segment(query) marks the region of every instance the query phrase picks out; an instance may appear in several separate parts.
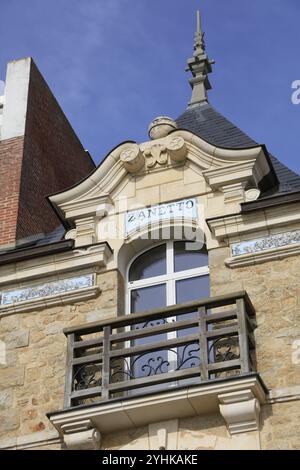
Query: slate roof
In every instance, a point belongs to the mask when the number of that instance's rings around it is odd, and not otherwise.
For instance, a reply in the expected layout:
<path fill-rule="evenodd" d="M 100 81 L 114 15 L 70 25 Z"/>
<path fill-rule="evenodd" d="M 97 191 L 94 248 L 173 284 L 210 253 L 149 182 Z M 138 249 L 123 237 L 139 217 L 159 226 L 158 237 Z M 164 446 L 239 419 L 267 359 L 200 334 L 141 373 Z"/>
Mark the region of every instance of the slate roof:
<path fill-rule="evenodd" d="M 251 138 L 214 109 L 209 103 L 195 105 L 190 107 L 180 116 L 176 120 L 178 127 L 182 129 L 189 130 L 210 143 L 217 146 L 229 148 L 245 148 L 259 145 Z M 279 187 L 271 188 L 268 192 L 261 195 L 260 200 L 270 195 L 280 195 L 300 190 L 300 176 L 288 168 L 275 157 L 269 154 L 274 169 L 279 182 Z"/>
<path fill-rule="evenodd" d="M 40 234 L 35 236 L 29 237 L 26 239 L 18 240 L 17 246 L 13 248 L 4 246 L 0 247 L 0 254 L 14 250 L 23 249 L 29 247 L 38 247 L 51 244 L 59 241 L 63 239 L 66 229 L 61 225 L 60 225 L 51 232 L 47 234 Z"/>

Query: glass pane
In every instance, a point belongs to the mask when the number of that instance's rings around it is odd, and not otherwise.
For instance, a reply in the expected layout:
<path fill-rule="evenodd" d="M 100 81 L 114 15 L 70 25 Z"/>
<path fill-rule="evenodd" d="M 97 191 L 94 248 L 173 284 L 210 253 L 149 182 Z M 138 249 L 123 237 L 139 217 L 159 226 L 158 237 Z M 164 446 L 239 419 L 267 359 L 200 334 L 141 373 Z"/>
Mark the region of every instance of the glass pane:
<path fill-rule="evenodd" d="M 133 263 L 130 269 L 129 276 L 129 282 L 133 281 L 148 278 L 166 274 L 166 246 L 167 245 L 163 244 L 149 250 L 144 253 L 137 258 Z"/>
<path fill-rule="evenodd" d="M 162 307 L 166 306 L 166 284 L 161 284 L 159 285 L 151 286 L 143 288 L 135 289 L 131 291 L 131 313 Z"/>
<path fill-rule="evenodd" d="M 209 289 L 209 274 L 204 276 L 199 276 L 191 278 L 180 280 L 176 282 L 176 302 L 177 304 L 181 303 L 195 300 L 200 299 L 205 297 L 209 297 L 210 292 Z"/>
<path fill-rule="evenodd" d="M 179 241 L 174 243 L 174 266 L 175 272 L 191 269 L 208 265 L 208 257 L 205 246 L 201 248 L 198 243 L 192 242 Z M 195 243 L 194 248 L 197 248 L 199 246 L 199 249 L 191 249 L 194 243 Z"/>

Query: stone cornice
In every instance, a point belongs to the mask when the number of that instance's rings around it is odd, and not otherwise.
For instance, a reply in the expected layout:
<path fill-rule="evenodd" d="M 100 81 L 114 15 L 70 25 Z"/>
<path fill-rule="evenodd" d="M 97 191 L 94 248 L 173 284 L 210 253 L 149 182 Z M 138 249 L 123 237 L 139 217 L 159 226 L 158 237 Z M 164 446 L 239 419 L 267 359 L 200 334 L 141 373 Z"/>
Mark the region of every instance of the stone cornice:
<path fill-rule="evenodd" d="M 95 285 L 90 287 L 85 288 L 74 291 L 61 293 L 62 294 L 50 295 L 45 297 L 32 299 L 27 301 L 15 303 L 11 305 L 7 305 L 0 306 L 0 318 L 18 313 L 28 312 L 53 307 L 59 305 L 63 305 L 70 304 L 84 300 L 88 300 L 97 296 L 101 292 L 99 286 Z"/>
<path fill-rule="evenodd" d="M 212 233 L 220 242 L 232 238 L 238 238 L 243 235 L 254 233 L 260 230 L 270 230 L 268 229 L 299 223 L 300 221 L 300 203 L 289 205 L 284 205 L 266 209 L 260 211 L 242 214 L 244 213 L 214 218 L 206 221 Z M 257 238 L 257 236 L 253 236 L 253 238 Z"/>
<path fill-rule="evenodd" d="M 31 434 L 3 439 L 1 439 L 0 445 L 0 449 L 9 450 L 35 449 L 41 446 L 57 444 L 61 444 L 61 440 L 59 434 L 54 430 L 46 430 L 44 431 L 36 432 Z"/>
<path fill-rule="evenodd" d="M 97 214 L 99 218 L 104 216 L 108 206 L 114 204 L 109 196 L 110 195 L 99 195 L 95 196 L 92 196 L 87 199 L 77 200 L 70 201 L 65 203 L 61 204 L 60 209 L 63 215 L 69 220 L 74 220 L 81 217 L 86 217 Z"/>
<path fill-rule="evenodd" d="M 233 268 L 243 267 L 257 264 L 269 261 L 277 260 L 288 257 L 292 256 L 296 256 L 300 254 L 300 244 L 297 245 L 283 246 L 277 248 L 255 253 L 250 253 L 234 257 L 227 258 L 225 261 L 226 266 Z"/>
<path fill-rule="evenodd" d="M 244 161 L 237 163 L 231 163 L 230 165 L 223 167 L 204 171 L 203 175 L 208 184 L 214 189 L 222 188 L 225 186 L 237 183 L 251 184 L 255 187 L 257 187 L 259 183 L 269 170 L 266 160 L 263 157 L 262 149 L 257 149 L 257 152 L 254 158 L 248 161 Z"/>
<path fill-rule="evenodd" d="M 0 285 L 2 289 L 5 286 L 13 285 L 14 287 L 23 286 L 26 281 L 37 279 L 41 280 L 46 277 L 53 276 L 59 276 L 64 273 L 73 272 L 79 272 L 79 270 L 84 270 L 88 268 L 94 268 L 94 271 L 105 267 L 109 258 L 112 254 L 112 250 L 107 243 L 103 243 L 77 249 L 63 253 L 59 253 L 38 258 L 32 260 L 16 262 L 5 266 L 1 269 Z"/>

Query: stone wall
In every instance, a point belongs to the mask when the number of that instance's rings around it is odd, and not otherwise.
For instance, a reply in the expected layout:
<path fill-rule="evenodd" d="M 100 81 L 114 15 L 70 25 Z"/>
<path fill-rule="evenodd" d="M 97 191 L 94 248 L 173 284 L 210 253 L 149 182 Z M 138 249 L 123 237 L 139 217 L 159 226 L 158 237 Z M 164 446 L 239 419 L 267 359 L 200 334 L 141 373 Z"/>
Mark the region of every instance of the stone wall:
<path fill-rule="evenodd" d="M 118 298 L 123 297 L 123 289 L 120 285 L 121 278 L 117 271 L 111 271 L 99 275 L 97 280 L 102 293 L 95 299 L 71 305 L 49 308 L 44 310 L 4 317 L 0 321 L 0 340 L 4 341 L 6 346 L 6 365 L 0 365 L 0 441 L 27 435 L 47 430 L 54 431 L 46 416 L 46 413 L 63 408 L 66 355 L 66 339 L 63 333 L 63 329 L 68 326 L 72 326 L 113 317 L 118 314 Z M 121 300 L 120 308 L 124 309 Z"/>
<path fill-rule="evenodd" d="M 232 269 L 225 266 L 224 260 L 229 257 L 229 247 L 210 251 L 211 295 L 219 295 L 242 290 L 246 290 L 255 308 L 258 326 L 255 331 L 257 368 L 268 388 L 284 387 L 299 385 L 300 379 L 300 364 L 293 364 L 293 343 L 300 339 L 300 257 L 292 257 L 267 262 L 252 266 Z"/>
<path fill-rule="evenodd" d="M 271 405 L 264 406 L 262 409 L 262 427 L 260 435 L 262 449 L 269 450 L 299 450 L 300 446 L 300 401 L 299 400 L 282 403 L 278 403 Z"/>
<path fill-rule="evenodd" d="M 102 292 L 97 298 L 84 302 L 27 313 L 9 316 L 0 320 L 0 340 L 5 341 L 7 348 L 7 365 L 0 367 L 0 443 L 10 440 L 12 447 L 16 439 L 55 432 L 46 416 L 48 412 L 62 409 L 64 389 L 66 340 L 62 332 L 63 328 L 112 317 L 118 314 L 124 314 L 124 282 L 122 276 L 114 270 L 98 275 L 98 283 Z M 293 343 L 300 338 L 300 291 L 299 286 L 300 258 L 296 256 L 252 266 L 232 269 L 225 266 L 224 261 L 229 255 L 229 248 L 219 248 L 210 251 L 211 295 L 218 295 L 246 289 L 256 310 L 258 327 L 255 332 L 258 370 L 266 385 L 274 393 L 280 389 L 299 390 L 300 365 L 293 362 Z M 186 449 L 220 449 L 257 448 L 259 444 L 258 433 L 254 432 L 230 437 L 221 416 L 205 416 L 179 420 L 171 437 L 171 448 Z M 300 431 L 298 423 L 300 416 L 300 402 L 295 395 L 292 402 L 289 397 L 271 402 L 262 407 L 262 418 L 260 434 L 260 442 L 263 449 L 300 449 Z M 158 447 L 150 425 L 131 431 L 124 431 L 103 437 L 102 449 L 153 449 Z M 32 444 L 32 448 L 61 448 L 56 436 L 47 444 Z"/>
<path fill-rule="evenodd" d="M 268 389 L 274 393 L 278 389 L 299 390 L 300 382 L 300 361 L 295 361 L 295 351 L 294 346 L 300 337 L 300 257 L 296 256 L 262 263 L 256 265 L 233 269 L 225 266 L 224 260 L 230 256 L 229 248 L 220 248 L 211 251 L 209 256 L 211 281 L 211 295 L 218 295 L 241 290 L 246 290 L 256 310 L 257 328 L 255 332 L 257 369 Z M 297 391 L 298 399 L 295 395 L 290 403 L 288 395 L 285 403 L 276 403 L 264 406 L 262 415 L 261 440 L 262 448 L 270 449 L 289 448 L 300 448 L 300 435 L 296 417 L 300 415 L 300 393 Z"/>

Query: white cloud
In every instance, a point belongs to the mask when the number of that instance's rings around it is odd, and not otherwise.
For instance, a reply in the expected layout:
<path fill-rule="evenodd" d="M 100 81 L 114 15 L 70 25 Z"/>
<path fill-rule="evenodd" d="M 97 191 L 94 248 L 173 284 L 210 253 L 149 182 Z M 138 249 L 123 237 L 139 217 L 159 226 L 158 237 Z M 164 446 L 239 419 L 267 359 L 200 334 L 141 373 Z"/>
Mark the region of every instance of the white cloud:
<path fill-rule="evenodd" d="M 2 80 L 0 80 L 0 95 L 1 97 L 4 93 L 5 86 L 5 82 Z"/>

